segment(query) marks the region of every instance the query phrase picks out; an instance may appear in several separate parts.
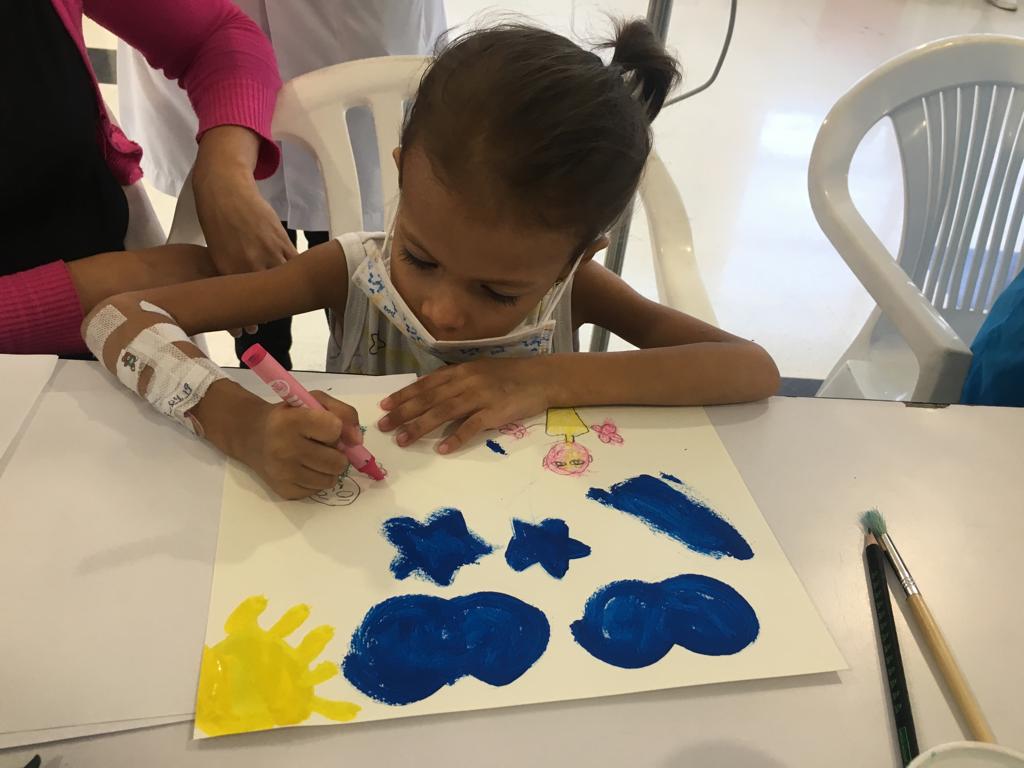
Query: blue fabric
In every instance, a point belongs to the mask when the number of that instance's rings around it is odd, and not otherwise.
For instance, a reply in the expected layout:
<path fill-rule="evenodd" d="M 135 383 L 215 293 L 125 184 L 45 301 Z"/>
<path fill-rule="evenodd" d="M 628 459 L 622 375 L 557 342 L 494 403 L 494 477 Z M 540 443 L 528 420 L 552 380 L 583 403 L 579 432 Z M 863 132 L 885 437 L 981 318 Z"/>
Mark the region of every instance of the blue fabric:
<path fill-rule="evenodd" d="M 962 393 L 961 402 L 967 404 L 1024 407 L 1024 271 L 1022 271 L 1004 291 L 995 303 L 972 345 L 973 359 Z"/>

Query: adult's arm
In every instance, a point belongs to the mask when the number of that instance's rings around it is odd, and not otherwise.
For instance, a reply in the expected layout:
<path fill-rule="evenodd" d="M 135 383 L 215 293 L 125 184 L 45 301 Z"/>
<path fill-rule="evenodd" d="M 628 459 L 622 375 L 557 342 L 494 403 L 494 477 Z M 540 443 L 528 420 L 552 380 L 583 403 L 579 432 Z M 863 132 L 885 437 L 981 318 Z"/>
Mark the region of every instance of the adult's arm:
<path fill-rule="evenodd" d="M 279 163 L 279 149 L 269 136 L 272 116 L 281 82 L 271 44 L 253 21 L 227 0 L 85 0 L 84 12 L 141 52 L 151 66 L 178 82 L 187 92 L 198 119 L 198 152 L 192 180 L 199 220 L 218 271 L 225 274 L 264 269 L 279 265 L 296 254 L 272 207 L 264 201 L 253 180 L 271 175 Z"/>
<path fill-rule="evenodd" d="M 257 179 L 271 175 L 278 165 L 280 153 L 270 134 L 270 126 L 277 95 L 281 82 L 273 50 L 267 38 L 252 20 L 227 0 L 151 0 L 141 3 L 130 0 L 84 0 L 84 13 L 141 52 L 149 64 L 180 84 L 186 91 L 199 120 L 197 139 L 216 126 L 233 125 L 248 128 L 260 138 L 254 172 Z"/>
<path fill-rule="evenodd" d="M 25 271 L 0 277 L 0 354 L 87 354 L 88 350 L 81 336 L 80 327 L 84 317 L 99 301 L 121 292 L 174 284 L 214 276 L 216 271 L 206 249 L 189 245 L 173 245 L 128 252 L 104 253 L 71 262 L 56 261 Z"/>

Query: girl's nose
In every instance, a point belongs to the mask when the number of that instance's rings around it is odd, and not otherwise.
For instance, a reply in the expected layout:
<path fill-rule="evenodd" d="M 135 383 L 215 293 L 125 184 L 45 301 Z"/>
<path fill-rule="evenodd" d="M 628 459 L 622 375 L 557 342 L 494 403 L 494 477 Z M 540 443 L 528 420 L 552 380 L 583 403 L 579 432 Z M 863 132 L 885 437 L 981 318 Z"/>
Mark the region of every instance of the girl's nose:
<path fill-rule="evenodd" d="M 448 340 L 457 339 L 460 333 L 466 326 L 466 317 L 454 292 L 442 289 L 434 290 L 423 302 L 420 315 L 422 320 L 432 334 L 439 340 Z"/>

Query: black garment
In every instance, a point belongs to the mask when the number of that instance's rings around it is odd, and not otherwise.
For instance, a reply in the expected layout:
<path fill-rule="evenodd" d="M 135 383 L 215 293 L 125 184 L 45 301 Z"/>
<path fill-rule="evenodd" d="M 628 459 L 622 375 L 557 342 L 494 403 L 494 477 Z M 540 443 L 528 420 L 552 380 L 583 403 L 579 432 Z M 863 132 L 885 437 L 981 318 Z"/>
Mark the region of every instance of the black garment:
<path fill-rule="evenodd" d="M 69 261 L 102 252 L 123 250 L 128 220 L 128 205 L 123 191 L 104 160 L 104 143 L 93 81 L 80 52 L 49 0 L 1 0 L 0 5 L 0 69 L 5 79 L 4 106 L 0 114 L 0 145 L 5 150 L 0 165 L 0 230 L 5 234 L 0 253 L 0 275 L 17 272 L 57 260 Z"/>
<path fill-rule="evenodd" d="M 260 325 L 255 334 L 244 334 L 235 341 L 235 349 L 242 368 L 247 367 L 241 360 L 242 354 L 253 344 L 260 343 L 287 371 L 292 369 L 290 350 L 292 342 L 291 327 L 292 318 L 288 317 Z M 305 236 L 310 248 L 327 242 L 330 236 L 326 231 L 305 231 Z M 294 247 L 297 242 L 297 230 L 287 228 L 286 222 L 281 223 Z"/>

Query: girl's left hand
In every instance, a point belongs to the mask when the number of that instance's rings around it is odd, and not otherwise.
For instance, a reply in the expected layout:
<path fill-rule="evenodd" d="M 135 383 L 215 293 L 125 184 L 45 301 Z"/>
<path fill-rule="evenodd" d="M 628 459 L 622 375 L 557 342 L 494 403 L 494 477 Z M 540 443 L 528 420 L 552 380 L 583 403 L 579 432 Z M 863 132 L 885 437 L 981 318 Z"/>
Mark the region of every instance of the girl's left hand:
<path fill-rule="evenodd" d="M 387 413 L 377 424 L 384 433 L 398 429 L 396 440 L 399 445 L 405 447 L 449 421 L 462 420 L 458 428 L 438 445 L 437 451 L 443 454 L 452 453 L 480 431 L 493 428 L 540 413 L 549 407 L 551 387 L 549 382 L 551 366 L 544 366 L 545 358 L 488 359 L 450 366 L 425 376 L 413 384 L 394 393 L 381 402 L 381 406 Z"/>

